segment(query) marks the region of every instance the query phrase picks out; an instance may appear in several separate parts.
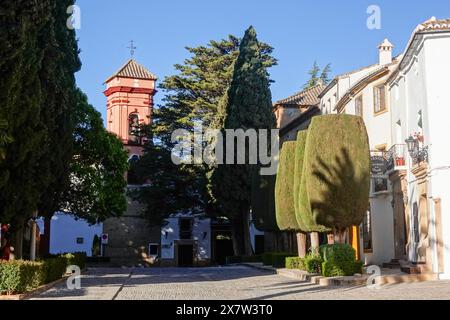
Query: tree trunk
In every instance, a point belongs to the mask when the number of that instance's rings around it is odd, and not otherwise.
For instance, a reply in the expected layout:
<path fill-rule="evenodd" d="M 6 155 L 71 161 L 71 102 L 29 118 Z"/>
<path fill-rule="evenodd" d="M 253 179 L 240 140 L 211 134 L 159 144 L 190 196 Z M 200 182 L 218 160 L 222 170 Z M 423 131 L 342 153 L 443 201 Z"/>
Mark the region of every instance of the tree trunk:
<path fill-rule="evenodd" d="M 232 238 L 234 253 L 235 256 L 241 256 L 245 254 L 244 239 L 243 230 L 243 224 L 242 217 L 237 216 L 232 218 Z"/>
<path fill-rule="evenodd" d="M 297 241 L 298 255 L 300 258 L 304 258 L 306 255 L 306 247 L 307 237 L 305 233 L 299 232 L 296 234 Z"/>
<path fill-rule="evenodd" d="M 254 254 L 251 242 L 250 224 L 249 223 L 250 219 L 250 215 L 248 211 L 247 210 L 242 214 L 243 218 L 242 220 L 243 226 L 244 248 L 246 257 L 247 256 L 251 256 Z"/>
<path fill-rule="evenodd" d="M 311 251 L 314 255 L 315 254 L 319 253 L 319 234 L 316 232 L 312 232 L 311 234 L 310 232 L 311 244 Z"/>
<path fill-rule="evenodd" d="M 36 238 L 37 228 L 37 224 L 35 220 L 37 217 L 37 211 L 33 212 L 33 217 L 30 233 L 30 259 L 31 261 L 35 261 L 36 259 Z"/>
<path fill-rule="evenodd" d="M 42 255 L 48 255 L 50 252 L 50 245 L 51 225 L 51 217 L 45 216 L 44 221 L 44 234 L 41 240 Z"/>
<path fill-rule="evenodd" d="M 333 245 L 335 243 L 335 239 L 334 234 L 333 232 L 327 234 L 328 245 Z"/>
<path fill-rule="evenodd" d="M 21 224 L 18 224 L 19 228 L 16 228 L 15 233 L 14 249 L 13 256 L 14 254 L 14 259 L 22 259 L 23 257 L 23 223 L 19 223 Z"/>

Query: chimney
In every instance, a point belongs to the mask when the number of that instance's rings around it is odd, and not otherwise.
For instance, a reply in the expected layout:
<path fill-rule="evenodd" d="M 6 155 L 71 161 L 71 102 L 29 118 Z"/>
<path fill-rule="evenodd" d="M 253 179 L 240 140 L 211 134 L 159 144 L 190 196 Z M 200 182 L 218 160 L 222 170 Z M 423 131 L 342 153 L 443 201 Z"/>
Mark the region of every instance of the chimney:
<path fill-rule="evenodd" d="M 392 51 L 394 46 L 390 43 L 388 39 L 385 39 L 379 46 L 379 65 L 381 66 L 389 64 L 392 62 Z"/>

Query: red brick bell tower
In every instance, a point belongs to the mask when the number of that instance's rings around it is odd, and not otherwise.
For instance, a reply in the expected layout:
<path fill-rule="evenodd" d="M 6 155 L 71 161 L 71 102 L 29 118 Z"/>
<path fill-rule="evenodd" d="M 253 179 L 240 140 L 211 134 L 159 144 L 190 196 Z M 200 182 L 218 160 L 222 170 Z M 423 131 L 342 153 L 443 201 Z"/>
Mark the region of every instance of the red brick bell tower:
<path fill-rule="evenodd" d="M 143 66 L 137 63 L 134 59 L 130 59 L 122 68 L 105 81 L 107 88 L 104 93 L 107 98 L 107 130 L 117 135 L 122 141 L 130 155 L 141 155 L 143 142 L 139 137 L 139 125 L 151 123 L 154 100 L 156 80 L 156 76 Z"/>

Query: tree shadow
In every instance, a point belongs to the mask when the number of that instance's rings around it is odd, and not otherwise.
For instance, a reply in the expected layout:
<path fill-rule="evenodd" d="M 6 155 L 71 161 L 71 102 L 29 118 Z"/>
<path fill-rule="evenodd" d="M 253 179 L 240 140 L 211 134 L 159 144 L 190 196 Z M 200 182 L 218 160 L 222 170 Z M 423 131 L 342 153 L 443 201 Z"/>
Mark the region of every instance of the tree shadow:
<path fill-rule="evenodd" d="M 340 152 L 334 157 L 333 161 L 326 161 L 318 156 L 316 164 L 313 167 L 313 174 L 319 181 L 318 190 L 315 201 L 311 201 L 311 206 L 314 217 L 318 223 L 328 227 L 334 227 L 341 230 L 353 225 L 359 225 L 368 207 L 370 187 L 370 172 L 365 173 L 361 163 L 359 164 L 355 163 L 347 148 L 341 148 Z"/>

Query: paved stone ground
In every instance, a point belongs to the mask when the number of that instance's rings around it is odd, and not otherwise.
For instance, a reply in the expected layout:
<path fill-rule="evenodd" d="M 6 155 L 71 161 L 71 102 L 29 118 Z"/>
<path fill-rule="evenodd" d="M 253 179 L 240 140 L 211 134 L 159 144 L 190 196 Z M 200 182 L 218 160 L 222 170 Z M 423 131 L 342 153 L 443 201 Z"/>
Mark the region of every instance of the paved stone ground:
<path fill-rule="evenodd" d="M 377 290 L 370 290 L 365 287 L 341 288 L 328 288 L 301 282 L 281 276 L 242 266 L 205 268 L 196 268 L 120 269 L 101 268 L 97 269 L 91 269 L 83 275 L 81 282 L 83 289 L 71 291 L 66 288 L 66 283 L 61 283 L 32 299 L 44 299 L 123 300 L 176 300 L 180 299 L 193 300 L 213 299 L 220 300 L 273 299 L 293 300 L 354 299 L 450 299 L 450 281 L 443 281 L 412 283 L 407 283 L 385 286 Z"/>

